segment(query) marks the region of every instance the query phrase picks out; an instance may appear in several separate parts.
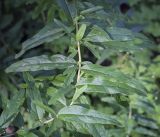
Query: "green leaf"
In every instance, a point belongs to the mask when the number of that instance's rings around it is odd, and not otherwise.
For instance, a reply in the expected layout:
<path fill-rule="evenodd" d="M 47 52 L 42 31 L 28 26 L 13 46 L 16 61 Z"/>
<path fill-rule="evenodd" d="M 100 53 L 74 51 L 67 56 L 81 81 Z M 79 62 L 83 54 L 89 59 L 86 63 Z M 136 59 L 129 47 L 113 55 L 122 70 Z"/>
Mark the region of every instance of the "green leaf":
<path fill-rule="evenodd" d="M 27 40 L 22 43 L 22 50 L 17 54 L 16 54 L 15 58 L 17 58 L 24 54 L 24 53 L 30 49 L 34 48 L 46 42 L 50 42 L 63 36 L 64 34 L 63 29 L 61 28 L 55 28 L 55 25 L 54 24 L 50 24 L 46 26 L 41 30 L 34 36 L 31 38 Z"/>
<path fill-rule="evenodd" d="M 66 106 L 66 102 L 65 95 L 66 94 L 70 91 L 72 90 L 72 86 L 68 85 L 70 86 L 65 86 L 58 89 L 52 87 L 48 88 L 47 93 L 50 97 L 51 95 L 51 98 L 48 103 L 49 104 L 51 105 L 52 103 L 53 105 L 58 101 L 65 106 Z"/>
<path fill-rule="evenodd" d="M 104 42 L 111 41 L 112 40 L 108 34 L 108 33 L 98 26 L 96 25 L 94 25 L 91 29 L 91 30 L 87 36 L 86 35 L 85 41 L 96 42 Z"/>
<path fill-rule="evenodd" d="M 67 86 L 69 86 L 74 80 L 77 72 L 76 69 L 77 71 L 76 67 L 73 67 L 68 69 L 62 74 L 65 75 L 67 74 L 66 79 L 65 77 L 64 84 Z"/>
<path fill-rule="evenodd" d="M 126 51 L 132 53 L 134 53 L 136 51 L 141 51 L 142 52 L 144 48 L 144 47 L 137 45 L 134 44 L 134 41 L 130 40 L 132 41 L 118 41 L 114 40 L 116 41 L 111 41 L 100 43 L 102 44 L 105 49 L 106 47 L 106 51 L 108 49 L 109 51 L 109 49 L 117 52 L 121 52 Z"/>
<path fill-rule="evenodd" d="M 99 59 L 100 57 L 100 52 L 104 52 L 103 51 L 103 48 L 100 47 L 96 45 L 92 44 L 88 42 L 85 42 L 84 45 L 86 47 L 90 50 L 95 57 Z M 101 51 L 100 50 L 101 48 Z"/>
<path fill-rule="evenodd" d="M 98 56 L 98 50 L 96 51 L 95 46 L 102 48 L 104 48 L 110 50 L 112 49 L 113 51 L 116 50 L 116 51 L 118 50 L 119 52 L 126 51 L 130 52 L 142 50 L 144 47 L 145 46 L 140 47 L 139 44 L 136 44 L 135 41 L 137 38 L 136 39 L 136 34 L 132 33 L 132 31 L 128 30 L 128 29 L 112 27 L 108 27 L 106 30 L 106 31 L 99 27 L 95 25 L 91 30 L 87 36 L 86 35 L 85 42 L 85 47 L 86 45 L 97 58 Z M 95 45 L 92 45 L 88 42 L 94 42 L 97 44 L 94 46 Z"/>
<path fill-rule="evenodd" d="M 18 136 L 23 137 L 29 137 L 27 136 L 32 137 L 39 137 L 37 135 L 33 133 L 28 130 L 21 129 L 16 132 L 18 135 Z"/>
<path fill-rule="evenodd" d="M 47 112 L 52 114 L 56 116 L 56 114 L 54 110 L 48 106 L 47 106 L 41 102 L 37 100 L 38 101 L 33 101 L 33 103 L 34 103 L 38 106 L 43 109 Z"/>
<path fill-rule="evenodd" d="M 94 137 L 108 137 L 107 133 L 103 125 L 96 124 L 92 125 L 91 124 L 87 124 L 88 130 L 90 134 Z"/>
<path fill-rule="evenodd" d="M 108 27 L 106 30 L 109 34 L 113 40 L 120 41 L 126 41 L 133 40 L 134 36 L 134 34 L 132 33 L 133 32 L 125 28 L 112 27 Z"/>
<path fill-rule="evenodd" d="M 116 128 L 112 128 L 107 130 L 107 135 L 110 137 L 125 137 L 126 135 L 126 134 L 123 128 L 120 129 Z"/>
<path fill-rule="evenodd" d="M 54 21 L 59 27 L 63 28 L 66 33 L 70 34 L 73 29 L 67 26 L 63 23 L 60 21 L 56 19 L 54 19 Z"/>
<path fill-rule="evenodd" d="M 76 90 L 74 95 L 72 99 L 72 103 L 71 103 L 72 105 L 83 92 L 88 93 L 97 93 L 112 94 L 116 94 L 129 95 L 136 94 L 144 96 L 146 95 L 146 90 L 142 84 L 137 80 L 128 76 L 117 70 L 111 67 L 103 67 L 98 65 L 92 64 L 87 64 L 83 66 L 82 67 L 81 69 L 84 74 L 86 74 L 83 78 L 83 75 L 76 85 Z"/>
<path fill-rule="evenodd" d="M 159 128 L 156 121 L 151 119 L 139 116 L 137 117 L 136 118 L 137 123 L 143 126 L 148 127 L 151 129 L 159 129 Z"/>
<path fill-rule="evenodd" d="M 64 12 L 67 16 L 70 22 L 73 22 L 73 17 L 71 12 L 71 8 L 70 10 L 67 0 L 56 0 L 59 5 L 63 10 Z"/>
<path fill-rule="evenodd" d="M 1 114 L 0 119 L 0 125 L 1 129 L 2 127 L 4 128 L 8 126 L 13 120 L 16 116 L 20 110 L 20 106 L 21 107 L 23 103 L 25 98 L 24 99 L 25 92 L 23 91 L 18 92 L 16 95 L 15 94 L 7 104 L 7 106 Z"/>
<path fill-rule="evenodd" d="M 69 121 L 71 122 L 66 122 L 67 131 L 68 130 L 69 130 L 73 132 L 78 132 L 84 134 L 89 134 L 87 127 L 87 124 L 85 123 L 80 123 L 73 121 Z"/>
<path fill-rule="evenodd" d="M 46 55 L 40 55 L 42 56 L 38 56 L 30 58 L 24 59 L 13 64 L 6 69 L 6 71 L 7 73 L 12 72 L 18 72 L 33 71 L 46 70 L 59 69 L 63 69 L 74 66 L 76 63 L 74 59 L 67 57 L 66 57 L 62 55 L 54 55 L 50 57 L 49 57 Z"/>
<path fill-rule="evenodd" d="M 81 94 L 87 90 L 87 86 L 84 86 L 80 88 L 76 88 L 76 90 L 74 96 L 73 96 L 71 104 L 73 104 Z"/>
<path fill-rule="evenodd" d="M 84 123 L 72 122 L 67 122 L 67 126 L 68 130 L 70 130 L 74 132 L 76 131 L 77 132 L 85 134 L 89 134 L 93 136 L 94 137 L 108 137 L 106 133 L 106 131 L 103 125 L 97 124 L 88 124 Z"/>
<path fill-rule="evenodd" d="M 49 137 L 54 136 L 55 137 L 59 137 L 59 135 L 55 135 L 54 132 L 58 131 L 58 129 L 62 127 L 64 123 L 61 123 L 63 122 L 58 119 L 56 117 L 53 122 L 52 120 L 52 122 L 49 126 L 48 124 L 48 128 L 46 132 L 45 137 Z"/>
<path fill-rule="evenodd" d="M 137 133 L 148 136 L 148 135 L 154 137 L 158 137 L 157 133 L 151 130 L 141 127 L 138 127 L 134 129 L 136 133 Z"/>
<path fill-rule="evenodd" d="M 136 91 L 137 94 L 142 95 L 146 95 L 146 90 L 144 86 L 137 80 L 133 78 L 126 75 L 112 67 L 103 67 L 99 65 L 91 64 L 87 64 L 83 66 L 82 65 L 81 71 L 89 75 L 93 76 L 93 79 L 88 79 L 86 82 L 93 83 L 90 85 L 96 86 L 101 89 L 102 88 L 97 86 L 101 84 L 99 84 L 97 83 L 106 84 L 108 88 L 108 86 L 118 90 L 118 88 L 124 88 L 126 91 L 130 89 L 132 91 Z M 98 79 L 96 79 L 97 75 L 99 75 Z M 114 92 L 117 90 L 110 90 Z M 83 83 L 85 84 L 85 82 L 82 82 Z M 94 92 L 96 90 L 95 88 Z M 106 83 L 108 82 L 109 84 Z M 85 78 L 84 80 L 86 80 Z M 133 93 L 134 95 L 134 92 Z"/>
<path fill-rule="evenodd" d="M 83 92 L 88 93 L 100 93 L 115 94 L 119 93 L 123 95 L 131 95 L 136 93 L 140 95 L 144 95 L 144 94 L 141 90 L 136 88 L 129 85 L 126 84 L 128 83 L 124 83 L 114 80 L 116 81 L 112 80 L 114 79 L 110 80 L 107 78 L 99 76 L 92 78 L 82 78 L 81 76 L 81 80 L 76 84 L 78 85 L 76 85 L 78 89 L 76 90 L 80 92 L 75 92 L 79 94 L 81 93 L 82 94 Z"/>
<path fill-rule="evenodd" d="M 104 8 L 101 6 L 96 6 L 91 8 L 90 8 L 86 10 L 81 11 L 80 14 L 83 15 L 89 14 L 100 10 Z"/>
<path fill-rule="evenodd" d="M 76 35 L 76 40 L 79 41 L 83 38 L 86 28 L 86 24 L 82 24 L 79 29 Z"/>
<path fill-rule="evenodd" d="M 45 110 L 35 104 L 34 101 L 38 101 L 43 103 L 42 100 L 42 98 L 39 90 L 36 86 L 35 84 L 36 84 L 34 79 L 30 74 L 26 72 L 27 73 L 23 73 L 23 76 L 25 81 L 28 86 L 28 88 L 26 90 L 27 99 L 28 102 L 27 106 L 28 104 L 29 112 L 30 112 L 32 117 L 36 120 L 44 118 L 43 117 L 45 112 L 43 111 Z"/>
<path fill-rule="evenodd" d="M 155 108 L 154 104 L 153 104 L 145 97 L 139 96 L 135 94 L 135 95 L 130 96 L 130 103 L 132 107 L 132 108 L 136 109 L 140 112 L 145 112 L 149 114 L 154 114 L 155 112 Z"/>
<path fill-rule="evenodd" d="M 70 106 L 62 108 L 58 113 L 58 118 L 68 122 L 73 121 L 80 123 L 97 124 L 109 124 L 114 125 L 121 126 L 120 122 L 117 120 L 118 118 L 112 116 L 106 115 L 94 110 L 85 108 L 81 106 L 73 105 L 74 106 Z"/>

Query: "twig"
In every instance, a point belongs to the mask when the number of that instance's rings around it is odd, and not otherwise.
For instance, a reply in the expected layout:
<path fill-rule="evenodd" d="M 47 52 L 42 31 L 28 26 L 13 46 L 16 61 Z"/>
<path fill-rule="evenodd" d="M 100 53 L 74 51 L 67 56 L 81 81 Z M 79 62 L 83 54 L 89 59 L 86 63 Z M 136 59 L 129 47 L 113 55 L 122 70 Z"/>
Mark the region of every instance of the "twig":
<path fill-rule="evenodd" d="M 78 53 L 78 70 L 77 79 L 77 83 L 80 79 L 81 75 L 81 65 L 82 59 L 81 54 L 80 41 L 75 42 L 77 43 Z M 78 32 L 78 22 L 76 20 L 76 32 Z"/>

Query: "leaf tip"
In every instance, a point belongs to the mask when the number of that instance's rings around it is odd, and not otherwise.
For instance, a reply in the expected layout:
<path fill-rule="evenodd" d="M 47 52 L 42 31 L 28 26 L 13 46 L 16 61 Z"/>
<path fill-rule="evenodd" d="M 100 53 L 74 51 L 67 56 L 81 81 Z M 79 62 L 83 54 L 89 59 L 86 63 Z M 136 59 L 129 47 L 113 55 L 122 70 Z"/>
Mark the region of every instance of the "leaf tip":
<path fill-rule="evenodd" d="M 15 55 L 15 59 L 16 59 L 23 55 L 24 54 L 24 50 L 21 50 L 20 52 Z"/>

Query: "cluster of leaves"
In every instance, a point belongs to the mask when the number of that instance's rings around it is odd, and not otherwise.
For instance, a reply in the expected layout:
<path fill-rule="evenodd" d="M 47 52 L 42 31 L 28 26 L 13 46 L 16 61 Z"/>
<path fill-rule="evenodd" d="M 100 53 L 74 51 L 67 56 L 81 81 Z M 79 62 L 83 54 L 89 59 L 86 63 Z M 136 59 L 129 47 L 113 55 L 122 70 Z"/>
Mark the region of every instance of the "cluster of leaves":
<path fill-rule="evenodd" d="M 107 0 L 84 1 L 75 1 L 58 0 L 55 2 L 48 0 L 40 0 L 35 10 L 35 18 L 42 14 L 45 21 L 47 16 L 49 18 L 44 28 L 43 28 L 31 38 L 23 42 L 21 51 L 15 56 L 18 58 L 45 43 L 54 47 L 63 46 L 63 54 L 56 54 L 50 53 L 23 59 L 12 64 L 6 69 L 6 73 L 17 72 L 21 72 L 23 79 L 14 89 L 14 93 L 10 100 L 5 101 L 6 96 L 2 94 L 3 111 L 0 117 L 0 125 L 1 131 L 12 124 L 20 129 L 15 133 L 21 137 L 31 136 L 36 137 L 46 136 L 79 137 L 89 136 L 98 137 L 121 137 L 128 136 L 138 137 L 149 136 L 158 137 L 160 129 L 160 115 L 159 94 L 159 90 L 154 81 L 154 76 L 159 76 L 159 68 L 153 75 L 153 69 L 155 69 L 154 63 L 159 63 L 159 56 L 155 59 L 152 65 L 147 66 L 150 62 L 150 48 L 154 43 L 141 33 L 134 32 L 127 28 L 123 27 L 119 27 L 119 21 L 125 19 L 111 3 Z M 112 61 L 111 65 L 106 67 L 101 65 L 106 59 Z M 92 62 L 86 59 L 90 58 L 85 56 L 87 51 L 93 57 Z M 38 1 L 30 0 L 29 3 L 36 3 Z M 53 15 L 58 11 L 59 14 Z M 54 20 L 50 19 L 55 16 Z"/>

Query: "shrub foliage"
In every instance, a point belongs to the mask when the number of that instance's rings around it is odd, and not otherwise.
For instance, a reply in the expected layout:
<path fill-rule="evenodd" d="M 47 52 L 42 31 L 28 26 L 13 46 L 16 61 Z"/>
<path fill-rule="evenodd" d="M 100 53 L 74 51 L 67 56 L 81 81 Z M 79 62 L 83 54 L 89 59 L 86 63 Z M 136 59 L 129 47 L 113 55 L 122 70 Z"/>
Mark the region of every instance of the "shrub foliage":
<path fill-rule="evenodd" d="M 11 125 L 19 127 L 15 134 L 21 137 L 42 137 L 58 136 L 67 137 L 87 137 L 91 136 L 96 137 L 137 137 L 150 136 L 157 137 L 160 133 L 160 106 L 158 103 L 159 90 L 157 86 L 154 82 L 154 78 L 158 75 L 158 68 L 154 75 L 151 70 L 155 68 L 154 63 L 148 67 L 147 66 L 150 62 L 149 58 L 151 49 L 154 45 L 151 40 L 141 33 L 136 32 L 127 24 L 129 19 L 120 13 L 118 7 L 115 3 L 108 0 L 81 1 L 75 0 L 71 1 L 63 0 L 51 1 L 53 0 L 38 0 L 40 1 L 29 0 L 28 3 L 37 5 L 32 14 L 33 18 L 37 19 L 42 16 L 45 26 L 37 33 L 27 40 L 22 43 L 22 50 L 14 56 L 17 60 L 5 69 L 5 73 L 15 74 L 18 81 L 16 86 L 10 87 L 14 92 L 9 100 L 5 101 L 6 95 L 1 94 L 1 99 L 3 111 L 0 117 L 0 126 L 2 134 L 5 129 Z M 41 47 L 43 55 L 35 54 L 31 54 L 31 51 L 39 50 Z M 155 62 L 159 63 L 158 56 Z"/>

